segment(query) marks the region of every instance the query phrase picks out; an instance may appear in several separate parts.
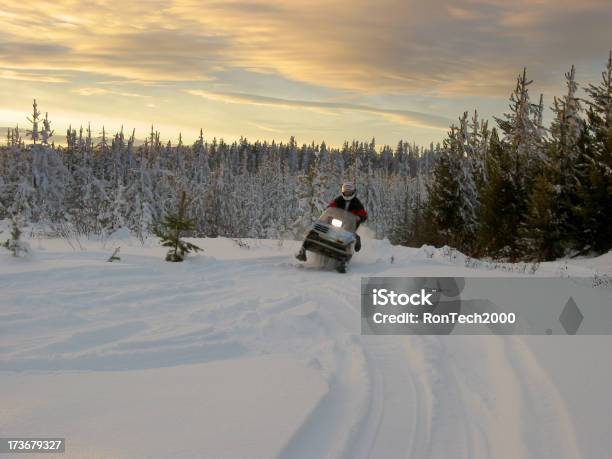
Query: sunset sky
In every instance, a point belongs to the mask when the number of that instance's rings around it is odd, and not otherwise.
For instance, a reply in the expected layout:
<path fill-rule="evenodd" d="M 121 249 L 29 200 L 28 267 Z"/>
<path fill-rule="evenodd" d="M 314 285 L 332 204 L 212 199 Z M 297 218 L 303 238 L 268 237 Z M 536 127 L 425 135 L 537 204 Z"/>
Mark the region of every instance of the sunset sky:
<path fill-rule="evenodd" d="M 152 122 L 165 139 L 175 139 L 179 131 L 190 142 L 202 126 L 207 137 L 287 140 L 291 134 L 304 143 L 325 141 L 335 146 L 347 139 L 365 140 L 375 136 L 378 144 L 395 144 L 400 138 L 422 144 L 442 140 L 449 122 L 466 110 L 477 108 L 486 118 L 504 111 L 517 74 L 527 65 L 535 96 L 543 91 L 547 107 L 552 103 L 552 95 L 563 93 L 563 74 L 575 63 L 579 84 L 598 80 L 612 45 L 612 3 L 608 0 L 458 0 L 393 0 L 371 1 L 350 0 L 162 1 L 69 1 L 3 0 L 0 10 L 0 126 L 25 125 L 32 98 L 36 97 L 43 112 L 48 111 L 59 141 L 66 126 L 90 122 L 96 133 L 104 124 L 108 130 L 136 128 L 137 134 L 144 138 Z"/>

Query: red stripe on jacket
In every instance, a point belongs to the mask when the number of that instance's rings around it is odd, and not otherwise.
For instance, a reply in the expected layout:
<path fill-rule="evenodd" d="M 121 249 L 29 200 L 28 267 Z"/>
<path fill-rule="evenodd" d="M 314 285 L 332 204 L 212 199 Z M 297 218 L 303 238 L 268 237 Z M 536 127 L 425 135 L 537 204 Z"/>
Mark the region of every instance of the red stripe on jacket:
<path fill-rule="evenodd" d="M 368 214 L 366 210 L 364 209 L 359 209 L 361 210 L 352 211 L 352 213 L 362 218 L 362 220 L 365 220 L 367 218 Z"/>
<path fill-rule="evenodd" d="M 350 212 L 354 214 L 355 215 L 360 217 L 361 221 L 365 221 L 367 219 L 368 215 L 367 211 L 365 209 L 362 209 L 358 210 L 351 210 Z M 336 200 L 332 200 L 329 205 L 328 207 L 338 208 L 338 206 L 336 202 Z"/>

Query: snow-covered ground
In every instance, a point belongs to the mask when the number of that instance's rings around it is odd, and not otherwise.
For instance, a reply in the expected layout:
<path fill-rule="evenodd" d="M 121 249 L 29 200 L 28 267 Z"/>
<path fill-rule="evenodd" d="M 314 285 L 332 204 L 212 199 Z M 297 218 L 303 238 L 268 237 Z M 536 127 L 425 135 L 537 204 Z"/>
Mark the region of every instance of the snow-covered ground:
<path fill-rule="evenodd" d="M 313 262 L 300 267 L 292 257 L 299 243 L 292 241 L 247 240 L 248 248 L 224 238 L 194 240 L 205 252 L 177 264 L 163 262 L 164 249 L 151 240 L 143 245 L 133 239 L 121 238 L 104 242 L 88 241 L 77 252 L 62 240 L 30 240 L 34 253 L 30 259 L 15 259 L 0 251 L 0 436 L 50 436 L 67 438 L 66 458 L 400 458 L 600 458 L 612 455 L 612 364 L 612 337 L 388 336 L 360 336 L 360 276 L 450 275 L 506 276 L 514 274 L 484 266 L 468 269 L 464 259 L 448 257 L 441 251 L 390 246 L 386 241 L 367 240 L 345 275 L 322 269 Z M 612 273 L 612 253 L 597 258 L 542 264 L 535 275 L 590 275 Z M 121 246 L 121 262 L 106 263 L 115 246 Z"/>

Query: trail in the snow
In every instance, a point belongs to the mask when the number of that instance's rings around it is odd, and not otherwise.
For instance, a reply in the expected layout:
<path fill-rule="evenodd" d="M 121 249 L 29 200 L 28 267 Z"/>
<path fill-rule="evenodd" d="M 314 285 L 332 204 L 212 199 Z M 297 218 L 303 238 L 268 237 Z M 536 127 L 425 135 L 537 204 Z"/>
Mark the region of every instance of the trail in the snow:
<path fill-rule="evenodd" d="M 317 449 L 317 457 L 376 458 L 449 458 L 497 457 L 502 458 L 530 457 L 535 450 L 537 457 L 581 457 L 572 426 L 562 401 L 519 337 L 485 337 L 359 336 L 354 341 L 362 350 L 368 382 L 367 401 L 352 400 L 364 408 L 359 419 L 345 419 L 339 406 L 356 393 L 352 390 L 339 397 L 342 385 L 332 386 L 333 395 L 314 411 L 307 422 L 285 449 L 285 457 L 292 457 L 297 451 L 308 452 L 308 447 L 329 434 L 331 419 L 335 419 L 335 432 L 343 431 L 350 425 L 351 431 L 342 450 L 342 456 L 337 454 L 339 445 L 326 443 L 328 450 Z M 338 277 L 331 273 L 324 273 L 332 279 L 320 281 L 326 298 L 318 298 L 318 304 L 334 312 L 334 320 L 350 329 L 359 330 L 355 322 L 359 299 L 357 274 Z M 381 271 L 381 262 L 357 264 L 352 267 L 361 275 Z M 342 375 L 345 365 L 338 365 L 337 372 Z M 321 274 L 304 270 L 317 279 Z"/>

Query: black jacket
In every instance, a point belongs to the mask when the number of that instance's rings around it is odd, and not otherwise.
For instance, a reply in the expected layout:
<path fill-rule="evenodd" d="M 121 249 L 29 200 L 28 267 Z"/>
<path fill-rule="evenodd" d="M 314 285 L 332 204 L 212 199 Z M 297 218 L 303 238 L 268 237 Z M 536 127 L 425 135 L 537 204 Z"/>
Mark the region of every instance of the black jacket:
<path fill-rule="evenodd" d="M 350 200 L 345 200 L 341 194 L 328 205 L 331 207 L 343 209 L 347 210 L 360 218 L 360 223 L 364 222 L 368 219 L 368 214 L 360 200 L 356 197 Z"/>

